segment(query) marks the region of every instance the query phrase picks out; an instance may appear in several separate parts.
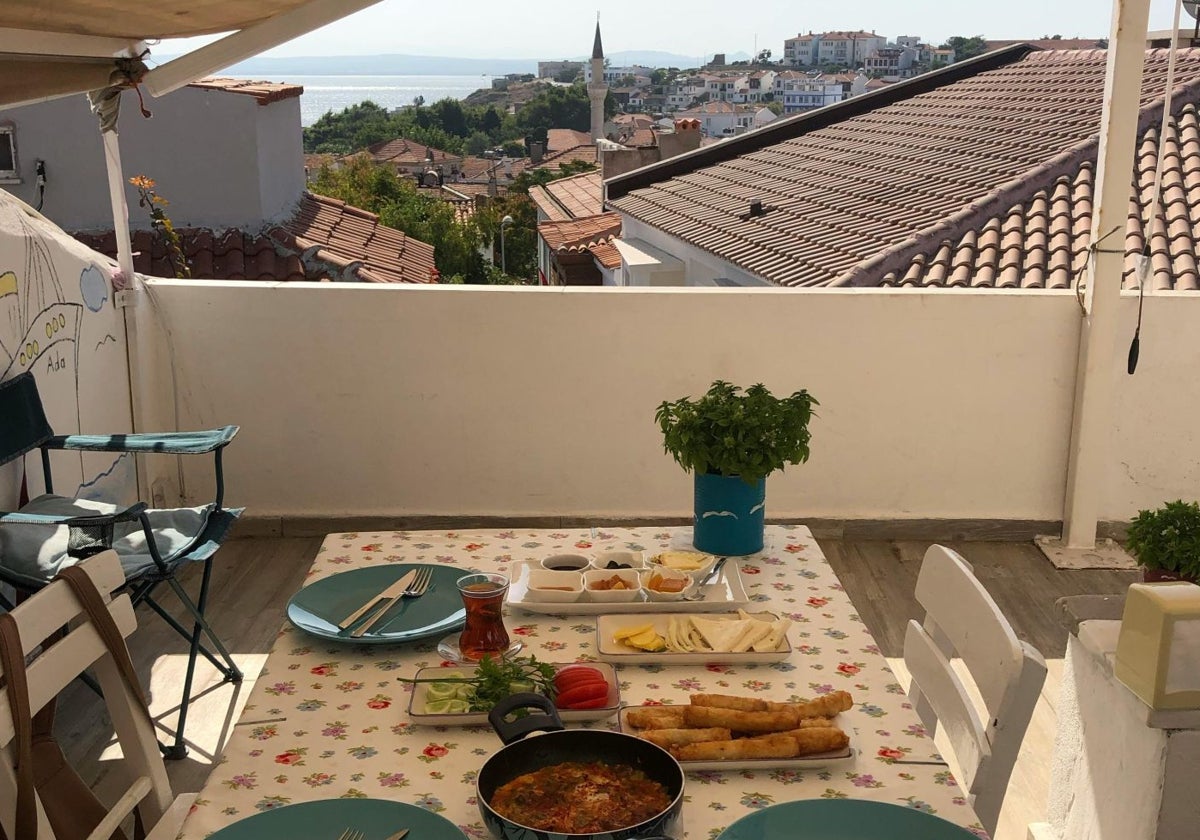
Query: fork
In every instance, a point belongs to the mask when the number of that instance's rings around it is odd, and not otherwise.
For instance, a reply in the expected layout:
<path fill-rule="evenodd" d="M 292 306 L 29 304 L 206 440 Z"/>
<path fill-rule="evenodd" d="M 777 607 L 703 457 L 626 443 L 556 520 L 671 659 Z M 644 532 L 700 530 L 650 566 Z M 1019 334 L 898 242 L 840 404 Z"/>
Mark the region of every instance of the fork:
<path fill-rule="evenodd" d="M 357 628 L 350 634 L 352 638 L 360 638 L 384 616 L 398 600 L 408 597 L 419 597 L 425 594 L 430 585 L 432 576 L 432 568 L 426 567 L 418 571 L 410 585 L 393 600 L 384 604 L 374 617 Z"/>
<path fill-rule="evenodd" d="M 365 835 L 361 831 L 357 831 L 347 828 L 340 836 L 337 840 L 364 840 Z"/>

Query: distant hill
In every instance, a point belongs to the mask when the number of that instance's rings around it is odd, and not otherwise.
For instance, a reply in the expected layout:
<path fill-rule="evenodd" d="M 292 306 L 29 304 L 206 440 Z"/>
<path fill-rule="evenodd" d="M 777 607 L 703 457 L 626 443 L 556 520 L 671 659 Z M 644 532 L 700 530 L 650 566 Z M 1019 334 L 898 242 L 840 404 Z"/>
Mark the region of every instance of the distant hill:
<path fill-rule="evenodd" d="M 305 57 L 257 57 L 241 62 L 222 72 L 237 76 L 262 76 L 278 79 L 288 76 L 333 75 L 476 75 L 497 76 L 520 73 L 536 73 L 537 60 L 496 58 L 482 59 L 398 54 L 375 55 L 321 56 Z M 703 56 L 686 56 L 660 51 L 621 51 L 609 56 L 611 63 L 618 66 L 639 65 L 654 67 L 695 67 L 712 58 L 711 54 Z M 743 52 L 726 54 L 727 61 L 749 60 L 750 56 Z M 586 60 L 586 55 L 569 60 Z"/>
<path fill-rule="evenodd" d="M 479 59 L 393 54 L 379 55 L 296 57 L 257 57 L 241 62 L 222 72 L 239 76 L 261 75 L 276 78 L 289 76 L 328 75 L 502 75 L 513 73 L 536 73 L 537 61 L 527 59 Z"/>

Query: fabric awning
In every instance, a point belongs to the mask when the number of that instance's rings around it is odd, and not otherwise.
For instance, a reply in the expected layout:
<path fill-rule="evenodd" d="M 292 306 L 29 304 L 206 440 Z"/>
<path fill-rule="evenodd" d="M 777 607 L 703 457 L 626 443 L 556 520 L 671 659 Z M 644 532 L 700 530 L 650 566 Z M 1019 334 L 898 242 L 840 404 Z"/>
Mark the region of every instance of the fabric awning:
<path fill-rule="evenodd" d="M 86 91 L 107 86 L 114 67 L 113 59 L 80 59 L 32 57 L 13 57 L 0 55 L 0 107 L 10 104 Z"/>
<path fill-rule="evenodd" d="M 238 30 L 306 5 L 308 0 L 156 0 L 149 2 L 142 0 L 4 0 L 0 5 L 0 27 L 45 32 L 138 40 L 187 37 Z"/>

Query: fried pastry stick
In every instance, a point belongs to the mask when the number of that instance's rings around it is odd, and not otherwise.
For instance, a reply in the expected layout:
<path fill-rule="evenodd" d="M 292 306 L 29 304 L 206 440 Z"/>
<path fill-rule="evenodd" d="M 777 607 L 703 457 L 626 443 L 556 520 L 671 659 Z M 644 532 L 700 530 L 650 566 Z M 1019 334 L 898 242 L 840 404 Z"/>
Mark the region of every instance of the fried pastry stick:
<path fill-rule="evenodd" d="M 849 737 L 845 732 L 838 728 L 830 726 L 826 720 L 826 727 L 807 727 L 745 739 L 749 741 L 764 741 L 776 739 L 782 737 L 791 738 L 796 742 L 799 756 L 807 755 L 845 749 L 849 744 Z"/>
<path fill-rule="evenodd" d="M 799 747 L 795 739 L 787 736 L 772 736 L 764 738 L 703 742 L 680 746 L 671 750 L 677 759 L 683 761 L 738 760 L 743 759 L 776 758 L 790 758 L 797 757 Z"/>
<path fill-rule="evenodd" d="M 695 694 L 690 696 L 690 705 L 731 709 L 741 711 L 768 711 L 769 707 L 767 701 L 755 698 L 716 694 Z"/>
<path fill-rule="evenodd" d="M 769 711 L 781 711 L 792 709 L 796 711 L 801 718 L 832 717 L 843 711 L 849 710 L 853 704 L 851 695 L 844 691 L 836 691 L 816 698 L 806 703 L 780 703 L 767 701 Z"/>
<path fill-rule="evenodd" d="M 638 732 L 638 736 L 661 747 L 666 748 L 700 742 L 726 741 L 732 738 L 730 730 L 722 728 L 673 728 L 670 729 L 642 730 Z"/>
<path fill-rule="evenodd" d="M 783 731 L 798 728 L 801 718 L 797 709 L 789 708 L 772 711 L 744 711 L 702 706 L 689 706 L 684 708 L 684 719 L 686 727 L 720 727 L 743 733 L 763 733 Z"/>
<path fill-rule="evenodd" d="M 658 706 L 649 706 L 629 709 L 626 718 L 630 726 L 639 729 L 671 729 L 684 727 L 684 711 L 686 707 Z"/>

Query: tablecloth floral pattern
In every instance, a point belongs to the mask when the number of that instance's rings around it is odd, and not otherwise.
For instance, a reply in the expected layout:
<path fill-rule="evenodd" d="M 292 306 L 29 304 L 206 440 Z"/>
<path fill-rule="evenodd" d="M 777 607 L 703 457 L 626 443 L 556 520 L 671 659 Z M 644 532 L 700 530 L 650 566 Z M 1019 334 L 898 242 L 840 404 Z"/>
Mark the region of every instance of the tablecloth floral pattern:
<path fill-rule="evenodd" d="M 371 797 L 405 801 L 443 814 L 472 838 L 488 838 L 474 800 L 476 771 L 501 744 L 487 727 L 433 727 L 411 724 L 407 714 L 408 687 L 396 679 L 441 663 L 434 640 L 397 646 L 352 646 L 314 638 L 288 624 L 283 627 L 232 737 L 184 825 L 181 838 L 201 838 L 244 817 L 297 802 L 338 797 Z M 807 527 L 768 526 L 764 552 L 738 561 L 754 608 L 785 615 L 795 622 L 788 635 L 795 651 L 788 661 L 768 665 L 706 666 L 625 665 L 619 671 L 623 701 L 628 704 L 686 703 L 690 692 L 746 693 L 774 700 L 799 700 L 841 689 L 851 692 L 856 706 L 838 718 L 858 753 L 852 761 L 821 769 L 688 773 L 683 823 L 689 840 L 710 840 L 742 815 L 778 803 L 803 798 L 855 797 L 895 803 L 937 814 L 987 838 L 946 766 L 903 762 L 937 760 L 937 751 Z M 607 548 L 642 549 L 689 545 L 689 528 L 342 533 L 326 537 L 308 577 L 312 581 L 356 566 L 423 561 L 504 573 L 517 561 L 563 552 L 586 553 Z M 508 609 L 505 624 L 541 661 L 584 661 L 595 658 L 595 623 L 593 617 L 532 615 Z M 591 725 L 617 728 L 615 720 Z"/>

